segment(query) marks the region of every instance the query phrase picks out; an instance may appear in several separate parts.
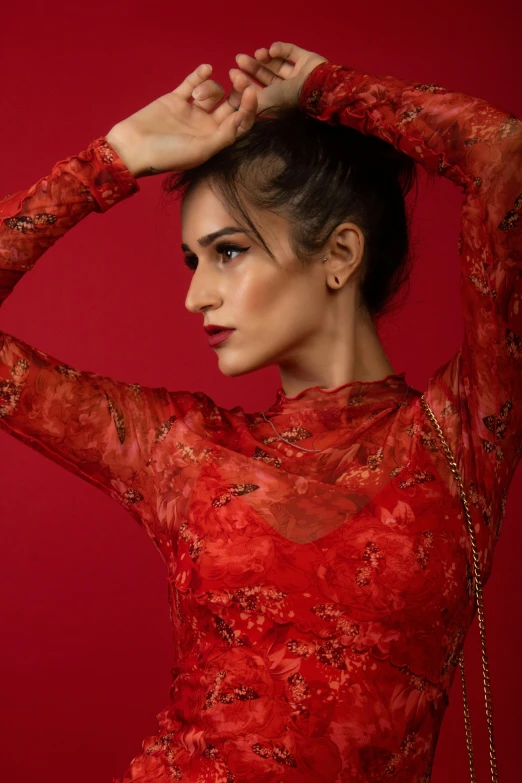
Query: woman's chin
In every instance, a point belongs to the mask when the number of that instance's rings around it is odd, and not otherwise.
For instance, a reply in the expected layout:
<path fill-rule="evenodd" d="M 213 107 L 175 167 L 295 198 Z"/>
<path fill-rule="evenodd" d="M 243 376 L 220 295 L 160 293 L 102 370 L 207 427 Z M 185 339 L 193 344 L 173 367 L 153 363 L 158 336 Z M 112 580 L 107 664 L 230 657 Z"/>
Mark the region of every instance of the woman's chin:
<path fill-rule="evenodd" d="M 218 355 L 218 365 L 221 373 L 228 377 L 237 377 L 254 371 L 261 368 L 262 364 L 263 363 L 250 360 L 251 361 L 245 361 L 245 359 L 238 356 L 234 357 L 230 356 L 225 356 L 225 350 L 223 353 Z"/>

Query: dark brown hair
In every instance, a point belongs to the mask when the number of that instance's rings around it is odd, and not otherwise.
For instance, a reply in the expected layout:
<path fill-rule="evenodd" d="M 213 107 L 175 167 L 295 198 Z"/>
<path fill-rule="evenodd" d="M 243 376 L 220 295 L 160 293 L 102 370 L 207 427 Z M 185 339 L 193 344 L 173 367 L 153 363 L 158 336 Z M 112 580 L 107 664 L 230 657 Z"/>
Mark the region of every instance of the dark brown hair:
<path fill-rule="evenodd" d="M 375 321 L 397 307 L 397 295 L 409 277 L 411 265 L 410 232 L 410 212 L 406 206 L 406 196 L 417 181 L 415 161 L 377 137 L 365 135 L 355 129 L 310 118 L 297 107 L 272 107 L 260 113 L 251 129 L 202 164 L 192 169 L 171 174 L 163 181 L 164 192 L 180 197 L 204 180 L 224 202 L 229 212 L 252 231 L 269 255 L 274 258 L 247 208 L 248 204 L 259 210 L 271 210 L 287 219 L 291 226 L 291 246 L 297 257 L 304 265 L 314 260 L 336 227 L 344 221 L 355 222 L 366 237 L 360 280 L 362 302 Z"/>

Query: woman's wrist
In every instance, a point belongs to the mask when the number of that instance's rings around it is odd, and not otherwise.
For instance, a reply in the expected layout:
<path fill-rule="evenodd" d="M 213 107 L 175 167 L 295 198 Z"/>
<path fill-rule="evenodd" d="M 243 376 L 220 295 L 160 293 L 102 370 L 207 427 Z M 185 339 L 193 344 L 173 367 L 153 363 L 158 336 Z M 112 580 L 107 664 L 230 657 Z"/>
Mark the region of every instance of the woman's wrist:
<path fill-rule="evenodd" d="M 106 141 L 114 150 L 129 171 L 136 179 L 145 174 L 134 159 L 132 153 L 132 144 L 126 139 L 123 130 L 116 124 L 105 137 Z"/>

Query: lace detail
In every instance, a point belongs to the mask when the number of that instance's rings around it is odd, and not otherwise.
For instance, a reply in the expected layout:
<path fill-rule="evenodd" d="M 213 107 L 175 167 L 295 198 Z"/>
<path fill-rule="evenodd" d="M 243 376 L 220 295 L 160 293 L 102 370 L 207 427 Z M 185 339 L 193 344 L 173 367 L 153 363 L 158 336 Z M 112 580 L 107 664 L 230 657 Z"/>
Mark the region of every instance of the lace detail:
<path fill-rule="evenodd" d="M 385 385 L 394 386 L 405 382 L 406 371 L 396 374 L 391 374 L 382 379 L 374 381 L 353 381 L 328 389 L 317 386 L 307 388 L 293 396 L 287 396 L 282 387 L 279 387 L 276 393 L 278 401 L 286 403 L 303 399 L 315 399 L 320 394 L 335 394 L 341 391 L 347 390 L 353 387 L 368 385 L 374 385 L 378 387 Z"/>

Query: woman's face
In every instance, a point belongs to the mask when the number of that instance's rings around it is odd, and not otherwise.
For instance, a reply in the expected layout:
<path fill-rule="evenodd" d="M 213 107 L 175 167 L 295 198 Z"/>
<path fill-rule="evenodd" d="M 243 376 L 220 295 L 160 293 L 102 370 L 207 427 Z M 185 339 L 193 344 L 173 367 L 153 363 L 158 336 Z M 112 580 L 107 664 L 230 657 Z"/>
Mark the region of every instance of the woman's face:
<path fill-rule="evenodd" d="M 227 376 L 236 376 L 273 364 L 278 364 L 296 372 L 314 355 L 320 360 L 321 346 L 335 326 L 332 310 L 332 291 L 327 284 L 326 265 L 319 260 L 305 267 L 300 264 L 290 247 L 288 222 L 283 218 L 267 211 L 253 215 L 256 225 L 277 260 L 273 260 L 256 238 L 239 226 L 207 184 L 201 182 L 186 194 L 181 210 L 183 252 L 188 266 L 194 269 L 185 304 L 188 311 L 201 315 L 201 326 L 218 325 L 235 329 L 226 340 L 210 349 L 217 352 L 220 370 Z"/>

